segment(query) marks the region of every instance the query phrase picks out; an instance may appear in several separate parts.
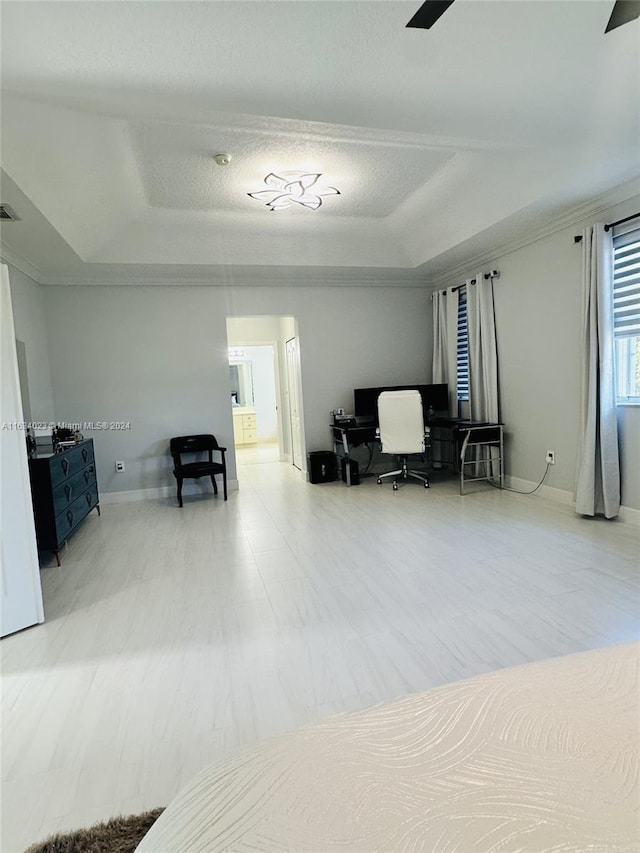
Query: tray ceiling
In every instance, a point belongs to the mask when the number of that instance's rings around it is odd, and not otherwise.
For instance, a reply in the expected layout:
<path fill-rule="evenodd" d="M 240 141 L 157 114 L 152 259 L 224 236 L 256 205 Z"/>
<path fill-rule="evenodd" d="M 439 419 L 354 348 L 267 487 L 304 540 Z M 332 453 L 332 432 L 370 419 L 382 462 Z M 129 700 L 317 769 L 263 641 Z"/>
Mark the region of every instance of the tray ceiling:
<path fill-rule="evenodd" d="M 404 28 L 419 3 L 293 0 L 289 2 L 5 2 L 2 7 L 2 202 L 11 204 L 23 219 L 3 226 L 3 247 L 32 265 L 41 281 L 93 273 L 100 267 L 174 265 L 200 276 L 205 268 L 223 266 L 436 269 L 461 246 L 477 244 L 479 236 L 560 213 L 636 176 L 639 170 L 638 20 L 603 35 L 612 2 L 505 2 L 458 0 L 430 32 Z M 323 198 L 322 208 L 272 212 L 247 195 L 263 187 L 264 175 L 281 170 L 316 171 L 342 194 Z M 229 166 L 217 166 L 212 157 L 221 151 L 231 155 Z"/>

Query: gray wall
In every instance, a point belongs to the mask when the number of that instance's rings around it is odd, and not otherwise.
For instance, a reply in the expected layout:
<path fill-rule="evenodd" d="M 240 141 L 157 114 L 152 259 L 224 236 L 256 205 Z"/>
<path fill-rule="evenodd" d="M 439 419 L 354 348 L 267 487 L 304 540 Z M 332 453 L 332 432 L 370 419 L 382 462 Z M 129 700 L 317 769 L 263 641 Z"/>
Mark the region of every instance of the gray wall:
<path fill-rule="evenodd" d="M 546 450 L 555 450 L 556 464 L 549 472 L 546 485 L 569 491 L 573 490 L 580 405 L 581 309 L 580 248 L 573 243 L 573 234 L 563 231 L 495 262 L 502 275 L 495 285 L 496 319 L 499 355 L 502 414 L 507 430 L 506 468 L 511 475 L 537 483 L 544 473 Z"/>
<path fill-rule="evenodd" d="M 494 288 L 500 372 L 500 396 L 506 435 L 506 471 L 511 476 L 537 483 L 544 475 L 546 450 L 555 450 L 557 463 L 551 468 L 544 485 L 573 492 L 575 484 L 580 415 L 582 328 L 581 244 L 574 244 L 574 235 L 579 234 L 588 222 L 580 222 L 507 254 L 494 257 L 482 265 L 481 269 L 499 268 L 501 275 Z M 622 504 L 640 510 L 640 407 L 618 407 L 622 477 Z M 636 198 L 601 213 L 599 221 L 610 222 L 639 211 L 640 198 Z M 469 276 L 463 274 L 457 277 L 457 284 Z M 476 274 L 477 269 L 469 269 L 468 275 Z"/>
<path fill-rule="evenodd" d="M 426 290 L 400 287 L 264 287 L 132 286 L 40 287 L 17 270 L 10 270 L 17 336 L 26 343 L 33 419 L 45 420 L 56 418 L 69 421 L 131 421 L 132 430 L 90 432 L 96 443 L 101 490 L 108 492 L 155 487 L 172 482 L 166 454 L 168 436 L 206 429 L 233 447 L 228 375 L 226 318 L 285 315 L 297 318 L 301 355 L 306 451 L 329 448 L 328 411 L 339 406 L 352 409 L 352 388 L 372 385 L 431 381 L 431 303 Z M 501 379 L 502 412 L 507 432 L 507 474 L 535 483 L 543 476 L 545 450 L 554 449 L 557 461 L 547 477 L 546 485 L 573 492 L 579 419 L 581 324 L 581 249 L 572 239 L 587 222 L 580 222 L 507 254 L 488 256 L 480 268 L 498 267 L 502 274 L 495 287 Z M 640 509 L 640 407 L 619 407 L 623 505 Z M 603 212 L 598 218 L 607 222 L 638 211 L 639 197 Z M 122 459 L 128 464 L 125 474 L 114 474 L 113 462 Z M 461 281 L 478 270 L 475 266 L 446 284 Z M 293 321 L 285 329 L 274 340 L 293 335 Z M 231 457 L 230 478 L 235 478 L 235 460 Z"/>
<path fill-rule="evenodd" d="M 211 430 L 230 448 L 234 447 L 229 392 L 226 320 L 227 316 L 290 315 L 297 318 L 301 359 L 306 450 L 330 449 L 329 412 L 337 406 L 352 408 L 352 388 L 365 385 L 429 381 L 432 343 L 429 328 L 430 301 L 425 289 L 400 287 L 312 288 L 181 286 L 50 286 L 44 287 L 57 417 L 66 421 L 131 421 L 131 430 L 85 432 L 95 440 L 100 489 L 105 492 L 152 488 L 172 482 L 166 451 L 169 436 Z M 114 473 L 115 460 L 126 461 L 126 473 Z M 231 453 L 229 477 L 235 479 L 235 461 Z"/>
<path fill-rule="evenodd" d="M 16 339 L 24 343 L 31 421 L 48 422 L 55 420 L 55 413 L 48 343 L 48 335 L 45 316 L 43 288 L 31 278 L 13 266 L 8 265 L 12 304 Z"/>

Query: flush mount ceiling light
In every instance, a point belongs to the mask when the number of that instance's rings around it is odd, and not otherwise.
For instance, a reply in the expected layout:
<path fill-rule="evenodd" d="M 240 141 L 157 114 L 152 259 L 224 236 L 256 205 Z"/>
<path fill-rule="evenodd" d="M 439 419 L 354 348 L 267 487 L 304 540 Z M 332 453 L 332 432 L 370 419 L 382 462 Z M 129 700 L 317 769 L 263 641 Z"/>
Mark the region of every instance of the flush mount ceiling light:
<path fill-rule="evenodd" d="M 322 173 L 309 173 L 301 171 L 285 171 L 278 174 L 270 173 L 264 178 L 264 182 L 269 189 L 248 193 L 250 197 L 263 202 L 272 211 L 281 210 L 299 205 L 316 211 L 321 205 L 323 196 L 341 194 L 336 188 L 318 183 Z"/>

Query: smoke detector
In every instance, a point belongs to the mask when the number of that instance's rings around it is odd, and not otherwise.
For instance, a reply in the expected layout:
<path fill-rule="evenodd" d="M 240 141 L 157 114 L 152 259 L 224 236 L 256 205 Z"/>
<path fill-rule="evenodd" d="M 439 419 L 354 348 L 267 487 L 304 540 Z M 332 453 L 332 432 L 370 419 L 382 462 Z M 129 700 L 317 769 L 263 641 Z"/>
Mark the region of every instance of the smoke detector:
<path fill-rule="evenodd" d="M 231 159 L 230 155 L 224 153 L 220 153 L 213 156 L 215 157 L 213 158 L 217 165 L 224 166 L 228 165 Z"/>

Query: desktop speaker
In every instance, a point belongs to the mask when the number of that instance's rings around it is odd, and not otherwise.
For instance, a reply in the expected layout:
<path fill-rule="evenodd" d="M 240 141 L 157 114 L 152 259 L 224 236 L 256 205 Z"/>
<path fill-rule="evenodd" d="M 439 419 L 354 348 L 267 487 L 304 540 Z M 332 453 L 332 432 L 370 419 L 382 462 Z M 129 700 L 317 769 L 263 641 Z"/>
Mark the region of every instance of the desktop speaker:
<path fill-rule="evenodd" d="M 316 451 L 307 453 L 307 466 L 309 477 L 309 481 L 313 484 L 336 481 L 337 477 L 337 470 L 336 457 L 334 453 L 329 451 Z"/>
<path fill-rule="evenodd" d="M 358 461 L 352 459 L 350 462 L 350 473 L 351 485 L 358 485 L 360 481 Z M 341 478 L 343 482 L 347 482 L 347 460 L 341 456 Z"/>

